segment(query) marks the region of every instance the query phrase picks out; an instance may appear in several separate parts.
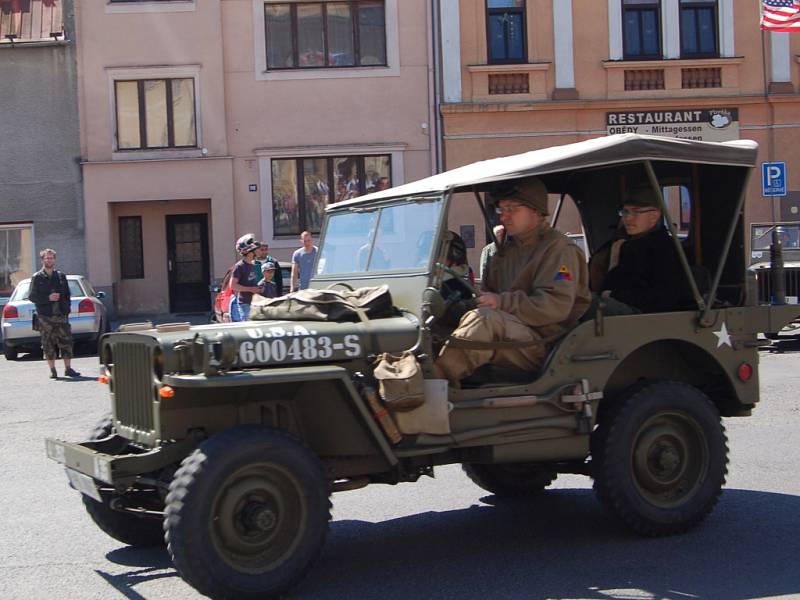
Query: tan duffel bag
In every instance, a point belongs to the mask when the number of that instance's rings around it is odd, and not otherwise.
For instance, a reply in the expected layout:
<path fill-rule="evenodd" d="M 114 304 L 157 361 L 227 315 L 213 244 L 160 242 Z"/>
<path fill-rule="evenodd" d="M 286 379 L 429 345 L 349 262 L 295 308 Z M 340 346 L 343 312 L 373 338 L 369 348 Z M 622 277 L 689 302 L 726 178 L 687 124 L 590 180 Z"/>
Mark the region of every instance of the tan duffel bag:
<path fill-rule="evenodd" d="M 410 411 L 421 406 L 425 402 L 424 379 L 415 355 L 410 352 L 405 352 L 399 356 L 386 353 L 379 355 L 376 361 L 377 365 L 373 373 L 379 384 L 379 393 L 386 406 L 393 411 L 398 412 Z"/>

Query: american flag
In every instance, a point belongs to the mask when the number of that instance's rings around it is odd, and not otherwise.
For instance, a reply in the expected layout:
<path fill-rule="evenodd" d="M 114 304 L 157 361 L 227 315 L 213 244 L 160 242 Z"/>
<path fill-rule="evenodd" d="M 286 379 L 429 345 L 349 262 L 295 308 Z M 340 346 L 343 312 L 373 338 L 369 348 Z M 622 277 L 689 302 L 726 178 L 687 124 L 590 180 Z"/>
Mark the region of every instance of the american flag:
<path fill-rule="evenodd" d="M 800 1 L 796 0 L 762 0 L 762 6 L 761 29 L 780 32 L 800 32 Z"/>

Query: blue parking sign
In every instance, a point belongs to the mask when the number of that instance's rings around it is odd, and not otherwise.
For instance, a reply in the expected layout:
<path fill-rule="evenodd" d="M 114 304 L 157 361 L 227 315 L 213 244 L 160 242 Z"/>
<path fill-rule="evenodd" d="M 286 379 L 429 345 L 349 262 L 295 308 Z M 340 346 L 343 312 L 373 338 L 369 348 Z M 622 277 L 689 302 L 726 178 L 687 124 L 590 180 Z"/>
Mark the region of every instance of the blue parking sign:
<path fill-rule="evenodd" d="M 785 162 L 764 162 L 762 165 L 762 195 L 766 197 L 787 196 L 786 173 L 786 166 Z"/>

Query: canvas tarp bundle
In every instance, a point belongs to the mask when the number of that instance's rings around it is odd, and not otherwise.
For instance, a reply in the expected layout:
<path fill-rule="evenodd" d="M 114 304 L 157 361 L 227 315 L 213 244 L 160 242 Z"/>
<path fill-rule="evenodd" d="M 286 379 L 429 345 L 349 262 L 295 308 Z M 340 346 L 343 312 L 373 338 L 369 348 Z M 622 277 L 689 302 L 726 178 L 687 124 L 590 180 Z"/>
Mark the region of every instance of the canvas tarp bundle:
<path fill-rule="evenodd" d="M 255 295 L 251 305 L 250 320 L 309 320 L 337 322 L 365 320 L 395 316 L 399 313 L 394 306 L 387 284 L 373 287 L 365 287 L 354 290 L 322 289 L 304 289 L 281 297 L 271 298 Z"/>

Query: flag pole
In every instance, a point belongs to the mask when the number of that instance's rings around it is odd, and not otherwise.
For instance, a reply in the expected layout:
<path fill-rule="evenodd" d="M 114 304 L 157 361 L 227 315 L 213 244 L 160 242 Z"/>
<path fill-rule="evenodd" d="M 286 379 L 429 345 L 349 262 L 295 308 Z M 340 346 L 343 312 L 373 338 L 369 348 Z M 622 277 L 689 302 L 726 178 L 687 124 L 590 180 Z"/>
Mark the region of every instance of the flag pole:
<path fill-rule="evenodd" d="M 778 232 L 775 204 L 776 197 L 772 196 L 770 200 L 772 220 L 773 225 L 772 229 L 770 253 L 770 274 L 771 304 L 785 304 L 785 284 L 781 241 Z M 772 162 L 774 157 L 774 107 L 770 101 L 767 74 L 766 43 L 765 29 L 761 28 L 762 55 L 763 91 L 768 114 L 767 131 L 767 144 L 768 162 Z M 764 5 L 760 3 L 760 14 Z"/>

